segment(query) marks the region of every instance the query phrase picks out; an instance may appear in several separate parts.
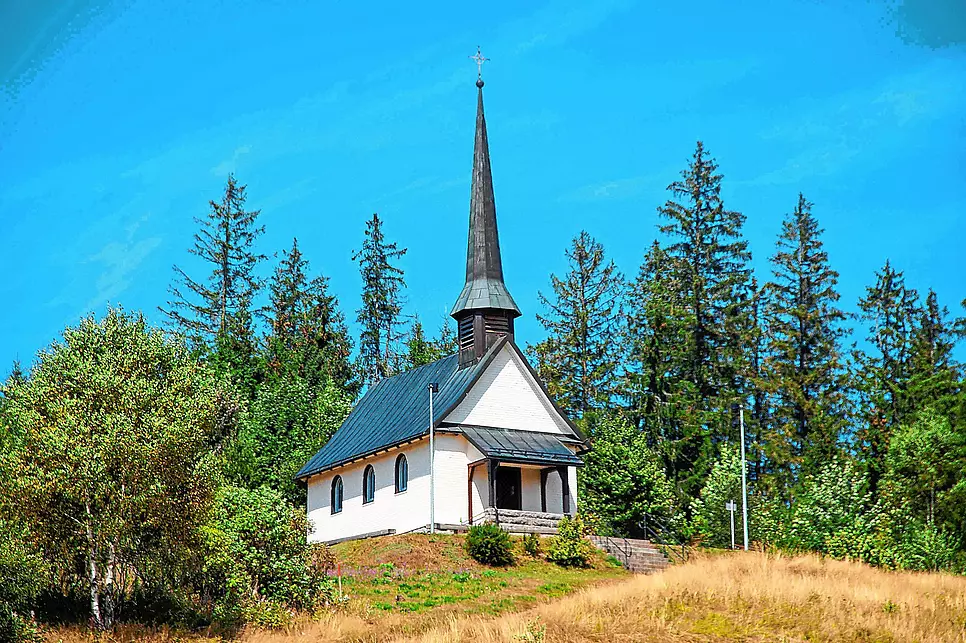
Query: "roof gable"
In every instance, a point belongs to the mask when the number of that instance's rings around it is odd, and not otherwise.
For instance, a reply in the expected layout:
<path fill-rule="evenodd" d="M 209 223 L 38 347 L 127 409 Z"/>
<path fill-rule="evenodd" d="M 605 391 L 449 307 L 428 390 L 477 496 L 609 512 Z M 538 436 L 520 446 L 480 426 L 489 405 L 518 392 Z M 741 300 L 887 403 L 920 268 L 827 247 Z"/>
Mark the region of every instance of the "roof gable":
<path fill-rule="evenodd" d="M 442 421 L 454 424 L 461 424 L 560 434 L 582 439 L 580 433 L 553 402 L 518 348 L 514 343 L 506 341 L 492 358 L 458 404 L 443 417 Z"/>

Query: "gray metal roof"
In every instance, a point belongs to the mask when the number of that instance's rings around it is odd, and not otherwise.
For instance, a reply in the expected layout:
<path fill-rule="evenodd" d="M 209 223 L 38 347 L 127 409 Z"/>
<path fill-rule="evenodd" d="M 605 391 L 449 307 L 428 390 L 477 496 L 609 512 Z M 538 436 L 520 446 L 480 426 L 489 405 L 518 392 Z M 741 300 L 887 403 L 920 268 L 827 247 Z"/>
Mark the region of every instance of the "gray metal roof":
<path fill-rule="evenodd" d="M 515 302 L 502 281 L 491 279 L 477 279 L 466 283 L 453 308 L 454 313 L 464 310 L 481 309 L 502 309 L 516 311 L 519 316 L 519 311 Z"/>
<path fill-rule="evenodd" d="M 555 435 L 546 433 L 484 427 L 461 426 L 460 429 L 470 442 L 486 456 L 494 459 L 515 462 L 572 465 L 582 465 L 582 460 Z"/>
<path fill-rule="evenodd" d="M 515 316 L 520 316 L 520 311 L 506 287 L 504 280 L 498 234 L 494 195 L 485 118 L 483 107 L 482 83 L 479 82 L 478 105 L 471 186 L 471 196 L 465 285 L 451 312 L 453 316 L 465 310 L 484 309 L 500 309 L 509 311 Z"/>
<path fill-rule="evenodd" d="M 428 387 L 431 382 L 438 383 L 439 391 L 434 398 L 434 423 L 438 427 L 444 417 L 455 408 L 505 345 L 514 351 L 546 394 L 542 384 L 523 354 L 513 341 L 505 337 L 496 342 L 475 365 L 460 369 L 458 353 L 432 363 L 383 380 L 368 390 L 330 440 L 296 474 L 296 479 L 303 479 L 421 437 L 429 433 Z M 557 443 L 534 442 L 528 441 L 504 444 L 506 449 L 538 448 L 564 456 L 558 449 L 563 448 L 580 464 L 580 459 L 575 456 L 552 434 L 548 433 Z M 573 432 L 573 436 L 562 436 L 586 448 L 586 438 L 548 396 L 551 403 Z M 497 454 L 501 443 L 496 435 L 484 443 Z M 476 427 L 477 432 L 499 430 Z M 544 440 L 540 435 L 531 440 Z M 528 435 L 532 432 L 515 432 Z M 514 459 L 505 454 L 504 459 Z"/>
<path fill-rule="evenodd" d="M 367 391 L 345 421 L 328 442 L 296 473 L 296 478 L 301 479 L 428 433 L 429 421 L 428 385 L 433 382 L 438 383 L 439 392 L 434 398 L 434 413 L 436 423 L 461 398 L 490 360 L 484 359 L 472 367 L 458 370 L 458 354 L 453 354 L 430 364 L 384 379 Z"/>

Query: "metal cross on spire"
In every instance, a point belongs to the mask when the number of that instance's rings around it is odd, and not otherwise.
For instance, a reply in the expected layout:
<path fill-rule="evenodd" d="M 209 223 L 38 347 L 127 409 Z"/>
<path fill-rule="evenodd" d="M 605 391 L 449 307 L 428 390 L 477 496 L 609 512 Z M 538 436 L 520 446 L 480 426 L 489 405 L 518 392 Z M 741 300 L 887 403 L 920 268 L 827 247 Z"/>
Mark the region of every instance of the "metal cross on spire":
<path fill-rule="evenodd" d="M 490 59 L 482 56 L 479 45 L 477 52 L 474 56 L 469 56 L 469 58 L 475 61 L 478 67 L 478 80 L 482 80 L 481 79 L 482 64 Z"/>

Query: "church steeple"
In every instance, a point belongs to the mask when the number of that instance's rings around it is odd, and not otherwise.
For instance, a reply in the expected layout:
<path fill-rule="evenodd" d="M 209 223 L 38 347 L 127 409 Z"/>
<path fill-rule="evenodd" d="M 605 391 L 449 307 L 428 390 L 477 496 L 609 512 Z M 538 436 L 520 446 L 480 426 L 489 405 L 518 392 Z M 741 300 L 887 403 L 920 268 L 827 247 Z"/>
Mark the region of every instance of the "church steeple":
<path fill-rule="evenodd" d="M 501 336 L 513 336 L 513 320 L 521 314 L 504 282 L 497 226 L 495 204 L 482 95 L 483 81 L 477 77 L 478 101 L 471 189 L 469 227 L 465 285 L 450 313 L 457 321 L 461 365 L 473 364 Z M 479 52 L 474 59 L 480 64 L 484 61 Z"/>

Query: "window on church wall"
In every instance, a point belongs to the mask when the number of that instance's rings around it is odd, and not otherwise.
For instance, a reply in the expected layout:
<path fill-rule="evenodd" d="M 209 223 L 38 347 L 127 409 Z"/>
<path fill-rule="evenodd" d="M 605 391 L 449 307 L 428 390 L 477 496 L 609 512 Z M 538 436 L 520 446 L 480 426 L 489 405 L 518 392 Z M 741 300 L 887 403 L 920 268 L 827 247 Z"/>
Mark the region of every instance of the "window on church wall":
<path fill-rule="evenodd" d="M 400 454 L 396 459 L 395 470 L 395 489 L 396 493 L 400 493 L 406 491 L 408 487 L 408 462 L 406 457 L 404 454 Z"/>
<path fill-rule="evenodd" d="M 374 498 L 375 484 L 375 474 L 372 465 L 368 465 L 364 471 L 363 482 L 363 504 L 367 504 L 373 502 Z"/>
<path fill-rule="evenodd" d="M 343 482 L 341 476 L 337 476 L 333 479 L 332 483 L 330 503 L 332 514 L 340 513 L 342 511 L 343 503 Z"/>

